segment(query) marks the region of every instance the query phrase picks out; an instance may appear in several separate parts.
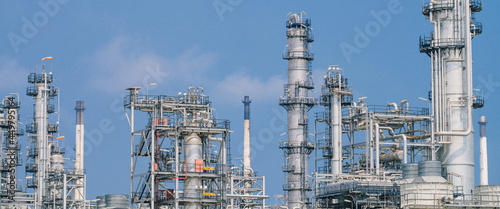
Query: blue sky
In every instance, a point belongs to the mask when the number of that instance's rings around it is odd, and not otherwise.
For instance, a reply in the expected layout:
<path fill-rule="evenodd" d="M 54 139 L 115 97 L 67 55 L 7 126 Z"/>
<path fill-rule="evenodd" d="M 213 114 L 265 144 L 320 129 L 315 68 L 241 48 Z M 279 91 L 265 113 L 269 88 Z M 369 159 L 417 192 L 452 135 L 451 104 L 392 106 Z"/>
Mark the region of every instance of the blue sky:
<path fill-rule="evenodd" d="M 422 1 L 399 0 L 363 1 L 262 1 L 236 0 L 181 1 L 98 1 L 42 0 L 38 1 L 5 1 L 0 9 L 0 97 L 16 91 L 22 95 L 22 120 L 25 124 L 31 114 L 33 100 L 24 95 L 28 76 L 36 65 L 42 66 L 41 57 L 53 56 L 54 85 L 61 88 L 61 134 L 66 136 L 65 146 L 74 147 L 75 104 L 77 100 L 85 100 L 86 149 L 85 164 L 87 171 L 87 199 L 110 193 L 129 193 L 129 126 L 125 119 L 122 104 L 125 88 L 133 86 L 145 87 L 148 83 L 159 83 L 149 88 L 149 94 L 175 95 L 181 91 L 185 92 L 190 85 L 203 86 L 206 94 L 210 96 L 219 118 L 232 120 L 232 157 L 241 157 L 243 107 L 241 99 L 248 94 L 253 101 L 251 106 L 254 170 L 267 178 L 267 191 L 273 201 L 272 195 L 282 193 L 282 152 L 278 148 L 278 141 L 285 130 L 285 112 L 278 104 L 278 97 L 283 93 L 283 85 L 286 81 L 286 62 L 281 57 L 286 44 L 285 31 L 286 15 L 290 12 L 306 12 L 312 23 L 315 40 L 311 45 L 314 53 L 313 70 L 317 91 L 329 65 L 340 65 L 353 86 L 355 99 L 366 95 L 368 104 L 383 104 L 408 99 L 411 106 L 428 107 L 427 103 L 416 98 L 426 97 L 430 86 L 430 62 L 427 56 L 418 52 L 418 38 L 431 32 L 432 26 L 421 13 Z M 483 89 L 487 106 L 475 112 L 475 123 L 480 115 L 486 115 L 488 121 L 487 130 L 489 140 L 490 184 L 500 184 L 500 180 L 492 177 L 500 173 L 500 169 L 493 165 L 500 157 L 494 150 L 500 143 L 495 136 L 500 135 L 498 114 L 500 110 L 494 106 L 500 103 L 500 81 L 498 51 L 500 43 L 496 38 L 500 31 L 499 15 L 500 1 L 484 0 L 484 11 L 477 14 L 477 20 L 483 23 L 484 33 L 473 40 L 474 71 L 474 87 Z M 354 37 L 358 31 L 374 25 L 366 44 L 356 46 Z M 345 43 L 357 47 L 357 53 L 348 56 L 340 49 Z M 389 11 L 390 20 L 381 23 L 372 15 Z M 322 111 L 322 107 L 315 107 L 310 113 Z M 47 2 L 54 3 L 46 9 Z M 26 146 L 26 137 L 21 142 Z M 68 157 L 73 155 L 69 149 Z"/>

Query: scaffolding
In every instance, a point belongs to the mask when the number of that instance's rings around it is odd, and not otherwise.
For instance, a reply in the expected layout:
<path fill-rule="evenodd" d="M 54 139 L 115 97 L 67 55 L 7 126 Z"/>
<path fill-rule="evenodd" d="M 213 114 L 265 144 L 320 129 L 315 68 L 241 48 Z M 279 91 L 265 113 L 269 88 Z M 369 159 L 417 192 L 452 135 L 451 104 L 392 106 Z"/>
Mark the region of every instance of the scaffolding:
<path fill-rule="evenodd" d="M 315 125 L 315 140 L 317 149 L 315 151 L 315 163 L 314 186 L 315 208 L 357 208 L 363 206 L 369 207 L 390 208 L 399 206 L 399 188 L 398 181 L 402 176 L 402 164 L 413 163 L 423 160 L 435 159 L 435 151 L 439 146 L 431 137 L 430 121 L 431 117 L 427 108 L 419 108 L 411 107 L 406 99 L 398 103 L 387 103 L 387 105 L 365 105 L 364 98 L 360 98 L 358 103 L 353 102 L 352 90 L 342 72 L 338 66 L 330 66 L 325 77 L 319 104 L 325 106 L 325 112 L 316 114 Z"/>
<path fill-rule="evenodd" d="M 26 94 L 35 100 L 33 117 L 31 123 L 26 124 L 26 131 L 28 134 L 28 139 L 26 167 L 26 191 L 33 190 L 33 193 L 26 193 L 34 198 L 34 208 L 59 208 L 63 209 L 70 208 L 82 208 L 86 205 L 85 200 L 85 170 L 77 172 L 73 169 L 68 169 L 64 157 L 65 149 L 61 147 L 59 143 L 65 137 L 59 137 L 59 120 L 54 124 L 49 124 L 49 114 L 57 113 L 54 103 L 55 97 L 58 97 L 59 89 L 50 85 L 54 80 L 52 72 L 47 73 L 43 70 L 40 74 L 32 73 L 28 75 L 28 83 L 33 84 L 27 88 Z"/>
<path fill-rule="evenodd" d="M 226 208 L 228 169 L 228 148 L 230 141 L 230 121 L 218 119 L 213 116 L 213 109 L 208 96 L 204 95 L 201 87 L 190 87 L 187 93 L 180 93 L 176 96 L 164 96 L 139 95 L 138 88 L 128 88 L 130 94 L 125 97 L 124 107 L 131 110 L 127 114 L 131 128 L 131 186 L 130 190 L 132 207 L 143 208 L 147 207 L 152 208 Z M 148 117 L 146 125 L 141 129 L 135 130 L 135 110 L 147 113 Z"/>

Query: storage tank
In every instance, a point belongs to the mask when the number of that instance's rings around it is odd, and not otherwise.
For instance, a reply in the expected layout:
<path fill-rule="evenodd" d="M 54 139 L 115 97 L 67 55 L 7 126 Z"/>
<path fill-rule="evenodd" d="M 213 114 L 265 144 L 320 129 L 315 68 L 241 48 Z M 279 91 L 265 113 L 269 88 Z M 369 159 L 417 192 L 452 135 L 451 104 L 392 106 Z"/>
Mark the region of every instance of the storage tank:
<path fill-rule="evenodd" d="M 97 199 L 96 203 L 97 205 L 96 209 L 104 209 L 106 207 L 105 198 L 104 196 L 99 196 L 95 199 Z"/>
<path fill-rule="evenodd" d="M 418 164 L 418 177 L 430 176 L 434 176 L 437 177 L 441 176 L 441 162 L 439 161 L 420 161 Z"/>
<path fill-rule="evenodd" d="M 109 194 L 105 196 L 105 202 L 106 208 L 121 209 L 128 209 L 128 195 L 113 194 Z"/>
<path fill-rule="evenodd" d="M 422 161 L 418 163 L 418 177 L 411 182 L 402 182 L 400 186 L 401 196 L 401 208 L 440 208 L 444 201 L 453 199 L 453 189 L 452 184 L 446 181 L 441 175 L 441 165 L 439 161 Z M 410 166 L 404 166 L 407 167 L 412 167 Z"/>
<path fill-rule="evenodd" d="M 479 204 L 484 205 L 500 205 L 500 185 L 481 185 L 475 187 L 476 191 L 475 196 L 476 194 L 476 198 L 479 202 Z"/>
<path fill-rule="evenodd" d="M 412 164 L 403 164 L 402 169 L 403 179 L 413 180 L 414 179 L 418 177 L 419 172 L 418 168 L 418 164 L 414 163 L 410 163 Z"/>

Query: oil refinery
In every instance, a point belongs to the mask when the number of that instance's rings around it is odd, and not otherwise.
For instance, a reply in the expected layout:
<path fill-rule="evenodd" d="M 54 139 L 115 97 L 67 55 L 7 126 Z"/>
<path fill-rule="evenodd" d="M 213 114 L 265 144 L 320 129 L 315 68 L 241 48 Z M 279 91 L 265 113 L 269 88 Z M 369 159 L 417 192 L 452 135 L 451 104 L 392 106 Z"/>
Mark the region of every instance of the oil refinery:
<path fill-rule="evenodd" d="M 260 113 L 251 112 L 250 105 L 258 104 L 253 95 L 230 99 L 242 102 L 243 121 L 232 121 L 220 118 L 218 113 L 226 110 L 217 108 L 208 91 L 197 85 L 183 87 L 187 91 L 170 94 L 151 94 L 148 88 L 156 83 L 145 85 L 146 90 L 140 87 L 131 87 L 122 90 L 123 95 L 119 105 L 130 128 L 126 139 L 120 139 L 120 143 L 129 144 L 128 157 L 120 160 L 130 165 L 129 182 L 121 182 L 130 189 L 119 194 L 103 194 L 94 198 L 87 195 L 87 187 L 95 183 L 88 180 L 84 159 L 86 146 L 84 113 L 93 114 L 83 101 L 75 101 L 75 132 L 73 136 L 63 136 L 59 133 L 61 109 L 59 99 L 60 89 L 55 86 L 57 74 L 52 72 L 52 57 L 43 58 L 42 63 L 49 63 L 27 75 L 26 95 L 32 98 L 33 109 L 26 122 L 21 119 L 20 93 L 7 94 L 0 105 L 1 170 L 0 201 L 1 209 L 64 209 L 68 208 L 109 209 L 168 209 L 231 209 L 270 208 L 293 209 L 347 208 L 354 209 L 379 208 L 500 208 L 500 185 L 489 185 L 486 125 L 486 115 L 474 122 L 473 113 L 475 109 L 486 108 L 484 96 L 473 85 L 472 40 L 483 32 L 482 24 L 476 20 L 476 14 L 483 10 L 482 0 L 430 0 L 423 4 L 421 12 L 432 28 L 429 35 L 421 36 L 415 49 L 430 59 L 430 87 L 427 98 L 419 98 L 427 103 L 428 107 L 415 107 L 405 95 L 400 95 L 400 100 L 374 105 L 367 103 L 367 98 L 357 94 L 357 89 L 347 77 L 344 69 L 335 63 L 323 68 L 321 84 L 314 84 L 312 64 L 315 58 L 312 48 L 315 40 L 311 21 L 304 12 L 286 14 L 283 40 L 287 42 L 280 61 L 287 74 L 283 94 L 276 99 L 276 106 L 286 110 L 286 131 L 270 145 L 282 154 L 282 164 L 268 164 L 281 169 L 284 177 L 278 179 L 260 175 L 252 154 L 254 140 L 251 119 Z M 282 182 L 282 194 L 270 194 L 265 182 Z M 66 157 L 65 140 L 74 140 L 74 157 Z M 479 166 L 474 163 L 474 136 L 479 139 Z M 231 137 L 235 123 L 243 127 L 242 138 Z M 273 196 L 280 198 L 281 203 L 271 204 Z M 234 141 L 242 142 L 242 147 L 234 147 Z M 473 130 L 477 121 L 480 130 Z M 479 170 L 479 177 L 475 176 L 475 170 Z M 104 179 L 113 177 L 99 176 Z"/>

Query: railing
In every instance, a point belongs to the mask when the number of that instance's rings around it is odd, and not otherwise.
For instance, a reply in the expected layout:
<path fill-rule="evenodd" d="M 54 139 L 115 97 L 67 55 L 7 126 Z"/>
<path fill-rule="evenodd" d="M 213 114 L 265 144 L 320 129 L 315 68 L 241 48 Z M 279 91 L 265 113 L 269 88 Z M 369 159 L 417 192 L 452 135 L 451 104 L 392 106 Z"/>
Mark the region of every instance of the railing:
<path fill-rule="evenodd" d="M 466 45 L 464 39 L 452 38 L 433 39 L 432 37 L 428 37 L 424 36 L 419 38 L 419 48 L 420 52 L 425 52 L 439 48 L 462 48 Z"/>
<path fill-rule="evenodd" d="M 368 107 L 368 111 L 370 112 L 382 114 L 387 114 L 410 115 L 418 115 L 416 116 L 423 115 L 429 115 L 429 109 L 427 108 L 411 107 L 407 109 L 408 108 L 403 107 L 400 109 L 396 110 L 392 109 L 391 110 L 389 106 L 383 105 L 370 105 L 366 107 Z"/>
<path fill-rule="evenodd" d="M 26 91 L 26 95 L 31 96 L 37 96 L 38 92 L 38 91 L 37 87 L 33 86 L 29 87 L 27 87 Z"/>
<path fill-rule="evenodd" d="M 422 14 L 426 16 L 429 16 L 430 12 L 432 12 L 442 10 L 450 10 L 454 8 L 455 6 L 454 2 L 452 1 L 443 1 L 439 3 L 432 3 L 432 4 L 429 2 L 424 3 L 423 7 L 422 8 Z"/>
<path fill-rule="evenodd" d="M 470 0 L 470 4 L 471 12 L 473 13 L 482 11 L 483 7 L 482 2 L 481 0 Z"/>
<path fill-rule="evenodd" d="M 473 102 L 473 108 L 475 109 L 484 107 L 484 98 L 483 96 L 475 95 Z"/>
<path fill-rule="evenodd" d="M 282 105 L 298 104 L 313 105 L 315 104 L 315 98 L 311 97 L 295 97 L 291 98 L 287 97 L 280 97 L 279 100 L 279 104 Z"/>
<path fill-rule="evenodd" d="M 43 76 L 43 74 L 30 73 L 28 77 L 28 83 L 44 83 L 46 79 L 48 84 L 49 83 L 53 82 L 53 75 L 51 74 L 46 74 L 46 76 Z"/>
<path fill-rule="evenodd" d="M 482 33 L 483 29 L 482 23 L 481 23 L 477 21 L 471 21 L 470 24 L 470 32 L 474 34 L 474 35 L 478 35 Z"/>
<path fill-rule="evenodd" d="M 283 52 L 283 59 L 300 59 L 313 60 L 314 58 L 314 53 L 309 52 L 305 51 L 295 51 L 289 52 L 291 51 L 287 51 Z"/>
<path fill-rule="evenodd" d="M 46 130 L 50 133 L 54 133 L 58 132 L 58 130 L 59 126 L 56 124 L 48 124 L 48 128 L 47 129 L 49 130 Z"/>
<path fill-rule="evenodd" d="M 284 183 L 283 188 L 283 190 L 287 191 L 294 190 L 303 190 L 301 189 L 308 190 L 312 190 L 311 188 L 311 184 L 309 183 L 304 183 L 302 186 L 299 182 L 298 184 L 300 185 L 294 184 Z"/>
<path fill-rule="evenodd" d="M 305 19 L 302 20 L 306 20 L 301 22 L 291 21 L 286 21 L 286 27 L 289 28 L 299 26 L 303 26 L 301 27 L 307 26 L 307 27 L 311 25 L 311 23 L 310 19 L 305 18 Z"/>
<path fill-rule="evenodd" d="M 124 106 L 130 106 L 133 99 L 136 105 L 152 105 L 160 103 L 160 102 L 165 103 L 185 104 L 202 105 L 207 105 L 211 103 L 209 99 L 209 96 L 203 95 L 199 95 L 195 97 L 191 97 L 188 95 L 181 94 L 177 96 L 157 95 L 128 95 L 124 97 Z"/>

